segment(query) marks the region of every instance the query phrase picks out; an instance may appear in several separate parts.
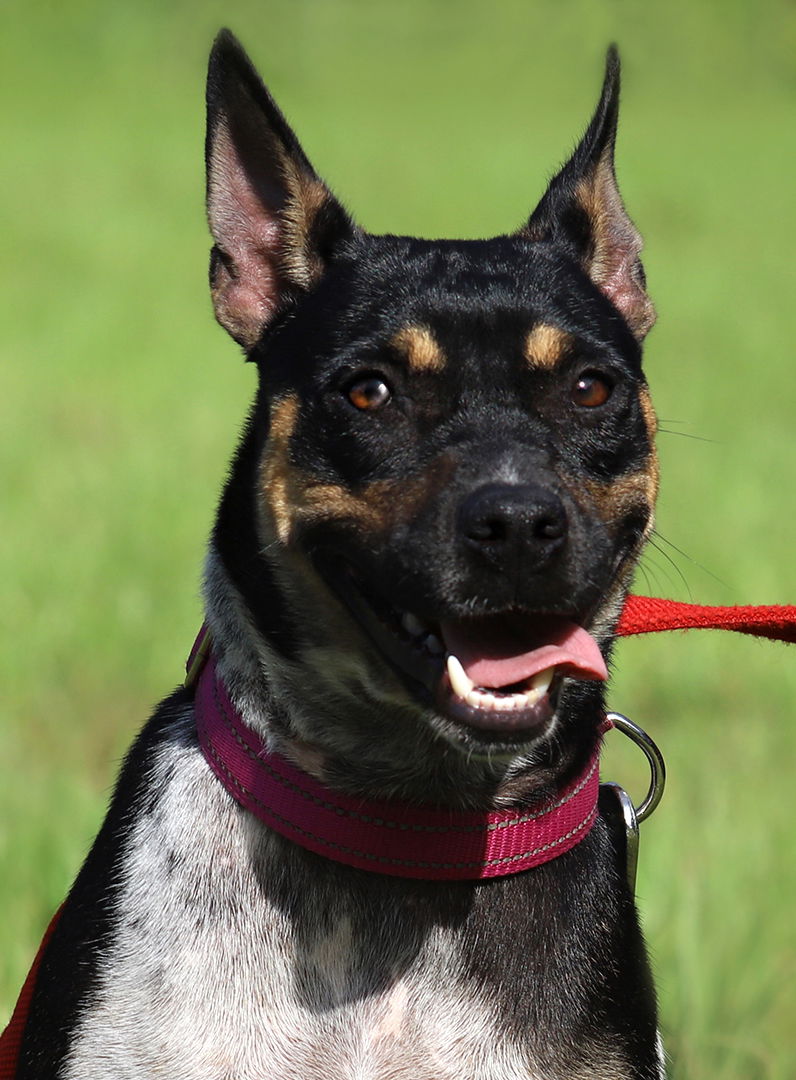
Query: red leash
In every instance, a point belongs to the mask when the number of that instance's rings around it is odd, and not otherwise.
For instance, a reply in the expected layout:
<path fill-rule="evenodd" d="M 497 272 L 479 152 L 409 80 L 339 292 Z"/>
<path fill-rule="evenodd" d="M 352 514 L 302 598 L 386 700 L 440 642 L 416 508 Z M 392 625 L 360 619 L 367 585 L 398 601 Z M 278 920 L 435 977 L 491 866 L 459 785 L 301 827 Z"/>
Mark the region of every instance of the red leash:
<path fill-rule="evenodd" d="M 617 636 L 628 636 L 646 633 L 675 630 L 698 629 L 729 630 L 791 643 L 796 642 L 796 605 L 743 606 L 709 606 L 634 595 L 627 598 L 616 632 Z"/>
<path fill-rule="evenodd" d="M 700 629 L 730 630 L 785 642 L 796 642 L 796 606 L 788 605 L 719 607 L 693 604 L 640 596 L 628 596 L 616 633 L 618 637 L 673 630 Z M 21 1041 L 39 964 L 59 917 L 57 912 L 44 937 L 9 1024 L 0 1038 L 0 1080 L 14 1080 Z M 198 638 L 188 665 L 197 671 L 205 661 Z M 584 821 L 583 828 L 576 830 L 579 840 L 588 830 Z"/>

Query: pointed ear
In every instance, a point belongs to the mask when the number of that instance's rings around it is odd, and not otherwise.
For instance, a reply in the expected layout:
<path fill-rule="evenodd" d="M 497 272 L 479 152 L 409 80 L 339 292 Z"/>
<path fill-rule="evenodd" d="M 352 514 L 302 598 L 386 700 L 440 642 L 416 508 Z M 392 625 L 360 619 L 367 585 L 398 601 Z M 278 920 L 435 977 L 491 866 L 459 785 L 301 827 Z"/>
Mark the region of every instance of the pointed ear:
<path fill-rule="evenodd" d="M 655 321 L 655 311 L 646 293 L 644 272 L 639 257 L 643 242 L 625 210 L 618 190 L 614 168 L 614 150 L 619 104 L 620 68 L 617 49 L 612 45 L 607 52 L 605 75 L 599 104 L 585 134 L 570 159 L 553 179 L 538 206 L 520 234 L 536 241 L 550 242 L 563 248 L 574 258 L 621 313 L 638 340 L 642 340 Z"/>
<path fill-rule="evenodd" d="M 340 245 L 356 231 L 346 212 L 315 173 L 294 135 L 236 38 L 227 30 L 220 31 L 210 55 L 207 85 L 207 127 L 206 150 L 208 219 L 215 244 L 211 252 L 210 275 L 212 296 L 217 319 L 247 351 L 254 347 L 264 331 L 295 298 L 315 284 Z"/>

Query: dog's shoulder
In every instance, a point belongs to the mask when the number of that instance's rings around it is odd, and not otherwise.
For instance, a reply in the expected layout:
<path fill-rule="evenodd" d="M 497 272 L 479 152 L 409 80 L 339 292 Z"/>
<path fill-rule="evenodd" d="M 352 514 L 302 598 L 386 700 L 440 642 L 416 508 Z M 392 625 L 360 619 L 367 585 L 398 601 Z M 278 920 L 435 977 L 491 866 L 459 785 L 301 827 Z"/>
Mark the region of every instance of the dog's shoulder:
<path fill-rule="evenodd" d="M 186 808 L 173 819 L 175 805 L 185 800 L 179 794 L 192 772 L 201 771 L 193 721 L 193 705 L 190 693 L 181 687 L 160 704 L 127 753 L 106 817 L 63 906 L 49 944 L 43 955 L 21 1051 L 19 1078 L 58 1075 L 85 1010 L 98 993 L 109 956 L 119 947 L 125 924 L 119 912 L 127 904 L 136 861 L 147 859 L 147 873 L 154 887 L 168 869 L 171 849 L 164 845 L 161 862 L 153 856 L 158 831 L 162 840 L 181 822 L 186 823 Z"/>

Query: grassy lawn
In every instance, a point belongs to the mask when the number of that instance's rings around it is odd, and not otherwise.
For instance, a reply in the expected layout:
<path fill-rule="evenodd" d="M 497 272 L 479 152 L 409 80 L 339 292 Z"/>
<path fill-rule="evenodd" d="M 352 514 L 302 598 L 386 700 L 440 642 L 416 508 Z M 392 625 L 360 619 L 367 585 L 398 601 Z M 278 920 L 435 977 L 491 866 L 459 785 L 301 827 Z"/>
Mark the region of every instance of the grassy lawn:
<path fill-rule="evenodd" d="M 9 0 L 0 37 L 4 174 L 2 386 L 3 477 L 0 791 L 0 1019 L 9 1012 L 44 925 L 61 900 L 99 824 L 121 754 L 154 702 L 176 683 L 200 617 L 199 568 L 217 494 L 254 379 L 211 316 L 206 284 L 207 239 L 202 206 L 203 77 L 207 51 L 218 26 L 229 23 L 250 49 L 318 168 L 365 226 L 377 231 L 484 236 L 521 223 L 587 120 L 598 91 L 605 45 L 617 39 L 624 58 L 624 98 L 617 162 L 625 200 L 646 239 L 646 267 L 660 317 L 647 348 L 648 373 L 662 423 L 660 533 L 637 581 L 638 590 L 714 603 L 796 602 L 795 357 L 796 6 L 786 0 L 638 3 L 615 0 L 405 0 L 255 0 L 55 4 Z M 671 778 L 664 804 L 642 833 L 639 897 L 659 983 L 665 1036 L 676 1080 L 790 1080 L 796 1073 L 795 976 L 796 651 L 756 641 L 695 634 L 622 643 L 611 703 L 651 731 L 666 753 Z M 605 770 L 637 790 L 645 782 L 641 761 L 614 734 Z"/>

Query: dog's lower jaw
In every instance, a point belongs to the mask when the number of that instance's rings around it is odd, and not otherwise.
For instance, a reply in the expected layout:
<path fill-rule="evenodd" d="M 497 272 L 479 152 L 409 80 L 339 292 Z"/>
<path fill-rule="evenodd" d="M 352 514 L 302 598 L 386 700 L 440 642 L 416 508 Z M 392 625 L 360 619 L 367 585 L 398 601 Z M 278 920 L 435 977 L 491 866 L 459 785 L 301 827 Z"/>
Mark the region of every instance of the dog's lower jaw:
<path fill-rule="evenodd" d="M 256 622 L 214 546 L 210 546 L 205 575 L 206 619 L 214 637 L 219 672 L 245 723 L 262 737 L 270 749 L 278 750 L 320 780 L 353 795 L 466 808 L 503 808 L 551 793 L 584 764 L 592 751 L 602 713 L 601 684 L 558 680 L 549 718 L 535 731 L 502 738 L 476 730 L 436 711 L 432 702 L 420 704 L 363 640 L 361 650 L 331 644 L 298 647 L 299 662 L 291 662 L 276 653 L 256 628 Z"/>

